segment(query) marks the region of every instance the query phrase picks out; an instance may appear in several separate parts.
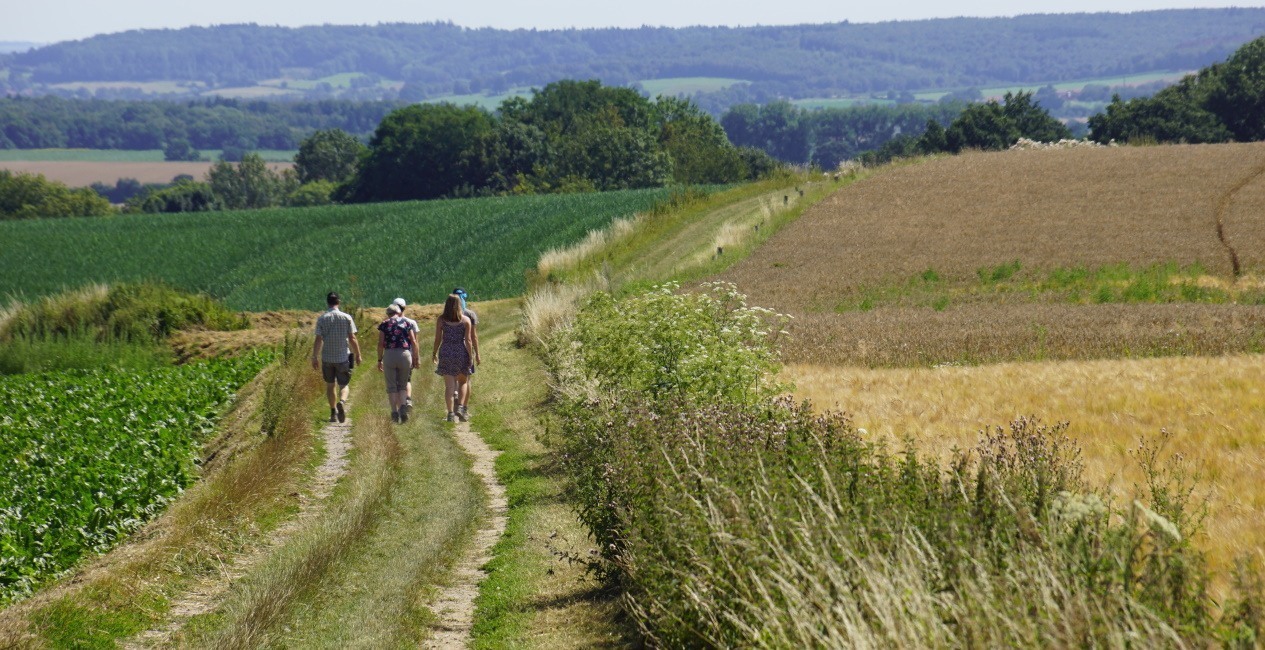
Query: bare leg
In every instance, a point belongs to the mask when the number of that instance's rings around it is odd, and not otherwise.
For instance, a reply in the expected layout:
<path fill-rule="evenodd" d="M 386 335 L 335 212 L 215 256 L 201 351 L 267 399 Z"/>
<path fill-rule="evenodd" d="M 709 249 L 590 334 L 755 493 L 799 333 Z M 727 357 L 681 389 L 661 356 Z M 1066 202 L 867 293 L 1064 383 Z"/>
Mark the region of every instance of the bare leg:
<path fill-rule="evenodd" d="M 346 401 L 349 395 L 349 385 L 345 385 L 347 386 L 342 386 L 340 392 L 339 397 L 339 401 Z"/>
<path fill-rule="evenodd" d="M 457 377 L 449 375 L 444 375 L 445 385 L 445 401 L 448 413 L 454 413 L 454 392 L 456 389 L 457 381 Z"/>
<path fill-rule="evenodd" d="M 331 382 L 326 384 L 326 391 L 328 403 L 331 409 L 335 408 L 337 401 L 337 393 L 335 388 L 336 384 Z"/>
<path fill-rule="evenodd" d="M 458 397 L 459 404 L 465 405 L 468 400 L 468 375 L 457 375 L 455 379 L 457 383 Z"/>

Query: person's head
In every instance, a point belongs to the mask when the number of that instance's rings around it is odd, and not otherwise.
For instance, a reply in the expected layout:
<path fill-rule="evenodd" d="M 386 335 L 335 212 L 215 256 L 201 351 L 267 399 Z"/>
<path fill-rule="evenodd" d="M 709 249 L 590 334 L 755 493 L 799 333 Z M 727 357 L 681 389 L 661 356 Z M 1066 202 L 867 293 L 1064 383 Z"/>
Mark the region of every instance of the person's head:
<path fill-rule="evenodd" d="M 388 305 L 386 309 L 387 316 L 390 317 L 397 316 L 401 314 L 401 308 L 397 304 L 393 303 Z"/>
<path fill-rule="evenodd" d="M 340 298 L 338 293 L 330 291 L 327 295 L 327 306 L 332 307 L 338 306 L 340 303 Z"/>
<path fill-rule="evenodd" d="M 396 297 L 391 303 L 399 307 L 401 315 L 403 314 L 406 304 L 405 300 L 401 297 Z"/>
<path fill-rule="evenodd" d="M 467 293 L 465 289 L 461 287 L 457 287 L 452 290 L 452 295 L 456 295 L 459 299 L 463 310 L 466 308 L 467 297 Z"/>
<path fill-rule="evenodd" d="M 450 294 L 446 300 L 442 317 L 449 322 L 455 322 L 460 321 L 462 314 L 462 310 L 460 298 L 457 294 Z"/>

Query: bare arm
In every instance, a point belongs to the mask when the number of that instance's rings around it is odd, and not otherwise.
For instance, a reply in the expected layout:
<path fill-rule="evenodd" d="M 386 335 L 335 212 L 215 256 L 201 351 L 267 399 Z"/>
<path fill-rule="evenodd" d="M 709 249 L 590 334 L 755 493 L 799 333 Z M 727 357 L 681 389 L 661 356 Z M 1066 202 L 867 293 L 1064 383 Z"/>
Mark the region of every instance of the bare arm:
<path fill-rule="evenodd" d="M 469 318 L 464 316 L 462 318 L 466 325 L 464 340 L 465 346 L 468 354 L 472 357 L 474 353 L 472 340 L 474 327 Z"/>
<path fill-rule="evenodd" d="M 377 369 L 381 372 L 383 369 L 383 358 L 385 346 L 385 333 L 379 329 L 378 335 L 377 354 Z"/>
<path fill-rule="evenodd" d="M 414 353 L 412 356 L 412 368 L 416 369 L 420 367 L 420 352 L 415 332 L 411 328 L 408 334 L 410 346 Z"/>
<path fill-rule="evenodd" d="M 356 365 L 362 365 L 362 356 L 360 347 L 355 332 L 349 333 L 348 338 L 349 345 L 355 356 Z"/>
<path fill-rule="evenodd" d="M 442 330 L 441 319 L 436 319 L 435 328 L 435 333 L 432 352 L 432 363 L 437 362 L 438 356 L 438 350 L 442 340 Z"/>
<path fill-rule="evenodd" d="M 320 335 L 316 335 L 314 342 L 311 360 L 312 368 L 319 370 L 320 368 L 320 355 L 323 345 L 323 339 Z"/>
<path fill-rule="evenodd" d="M 469 329 L 473 352 L 473 359 L 476 364 L 480 364 L 481 363 L 479 351 L 479 341 L 477 331 L 477 326 L 472 319 Z"/>

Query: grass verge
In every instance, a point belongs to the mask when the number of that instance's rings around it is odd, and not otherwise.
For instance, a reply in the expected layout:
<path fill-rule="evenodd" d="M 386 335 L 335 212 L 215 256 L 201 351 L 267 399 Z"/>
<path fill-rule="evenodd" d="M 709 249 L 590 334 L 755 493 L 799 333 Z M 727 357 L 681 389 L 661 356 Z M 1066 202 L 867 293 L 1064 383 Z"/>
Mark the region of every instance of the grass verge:
<path fill-rule="evenodd" d="M 505 301 L 481 311 L 481 323 L 487 323 L 487 331 L 481 333 L 485 358 L 493 361 L 481 367 L 474 384 L 473 423 L 488 443 L 501 452 L 496 464 L 498 478 L 506 487 L 510 510 L 506 533 L 494 549 L 494 558 L 487 566 L 490 575 L 480 586 L 473 632 L 475 648 L 549 648 L 616 647 L 632 645 L 636 635 L 625 624 L 616 597 L 584 570 L 594 551 L 590 538 L 562 493 L 562 477 L 541 439 L 545 434 L 543 422 L 546 377 L 541 362 L 531 351 L 515 346 L 512 329 L 517 320 L 517 302 Z"/>

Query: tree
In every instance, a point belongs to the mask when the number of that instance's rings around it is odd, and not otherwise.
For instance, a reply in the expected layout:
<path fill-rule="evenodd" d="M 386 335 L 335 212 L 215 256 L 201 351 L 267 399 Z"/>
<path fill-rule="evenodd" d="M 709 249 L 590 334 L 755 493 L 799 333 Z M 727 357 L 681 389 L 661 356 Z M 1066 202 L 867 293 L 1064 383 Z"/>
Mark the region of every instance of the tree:
<path fill-rule="evenodd" d="M 720 125 L 689 100 L 669 97 L 660 97 L 655 105 L 659 129 L 659 142 L 672 162 L 672 182 L 687 184 L 716 183 L 731 183 L 743 179 L 748 173 L 737 150 L 729 141 Z"/>
<path fill-rule="evenodd" d="M 1218 83 L 1209 89 L 1205 106 L 1209 111 L 1218 116 L 1235 140 L 1245 142 L 1265 139 L 1265 38 L 1259 38 L 1241 47 L 1219 68 Z"/>
<path fill-rule="evenodd" d="M 89 188 L 72 189 L 62 183 L 46 179 L 43 175 L 12 172 L 8 170 L 0 170 L 0 219 L 23 219 L 48 217 L 100 216 L 113 213 L 114 209 L 107 200 Z"/>
<path fill-rule="evenodd" d="M 169 141 L 164 148 L 164 160 L 169 161 L 197 161 L 201 159 L 201 153 L 194 149 L 188 140 L 183 138 L 177 138 Z"/>
<path fill-rule="evenodd" d="M 1001 105 L 995 101 L 969 105 L 950 125 L 944 134 L 944 150 L 956 153 L 964 149 L 999 150 L 1008 148 L 1022 138 L 1050 142 L 1070 137 L 1070 131 L 1033 100 L 1033 94 L 1025 92 L 1013 93 L 1007 92 Z M 934 132 L 929 138 L 925 137 L 918 148 L 926 152 L 933 152 L 938 144 L 939 134 Z"/>
<path fill-rule="evenodd" d="M 442 103 L 410 106 L 393 112 L 382 121 L 370 142 L 369 149 L 346 191 L 347 197 L 355 201 L 392 201 L 437 198 L 454 194 L 464 187 L 479 188 L 488 186 L 494 167 L 489 157 L 495 135 L 492 116 L 480 108 Z"/>
<path fill-rule="evenodd" d="M 340 129 L 335 128 L 317 131 L 302 141 L 295 159 L 295 168 L 299 181 L 304 184 L 320 180 L 338 184 L 352 177 L 359 157 L 366 151 L 366 147 L 355 137 Z"/>
<path fill-rule="evenodd" d="M 234 164 L 227 161 L 221 161 L 215 164 L 208 173 L 207 180 L 216 199 L 226 209 L 255 209 L 279 205 L 297 184 L 292 173 L 288 175 L 278 174 L 269 170 L 266 164 L 258 154 L 249 153 L 244 155 L 240 163 Z"/>

